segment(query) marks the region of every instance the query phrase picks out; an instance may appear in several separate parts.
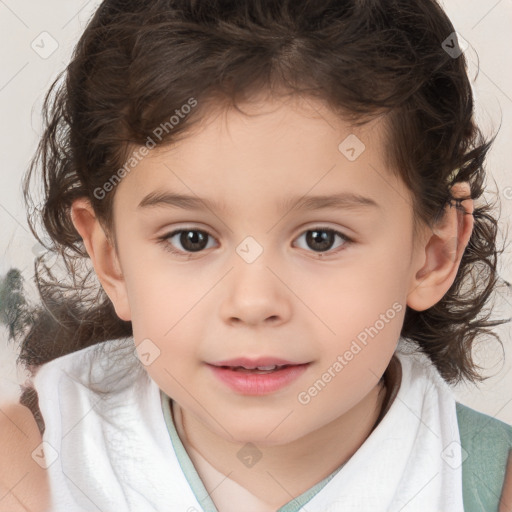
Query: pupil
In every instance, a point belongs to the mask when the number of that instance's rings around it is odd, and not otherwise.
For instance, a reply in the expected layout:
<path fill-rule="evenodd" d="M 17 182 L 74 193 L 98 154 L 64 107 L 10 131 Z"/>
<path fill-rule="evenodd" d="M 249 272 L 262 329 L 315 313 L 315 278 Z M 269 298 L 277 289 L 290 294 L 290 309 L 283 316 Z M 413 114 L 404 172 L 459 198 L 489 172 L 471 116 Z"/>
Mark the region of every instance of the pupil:
<path fill-rule="evenodd" d="M 318 252 L 324 251 L 330 249 L 334 242 L 334 233 L 326 230 L 310 230 L 307 235 L 307 243 L 312 249 Z M 180 242 L 182 243 L 183 247 L 190 251 L 198 251 L 203 249 L 206 245 L 206 237 L 199 231 L 186 231 L 181 233 Z"/>
<path fill-rule="evenodd" d="M 307 235 L 307 241 L 308 245 L 310 245 L 312 249 L 319 252 L 331 248 L 334 242 L 333 237 L 333 233 L 325 230 L 310 230 Z M 320 244 L 316 249 L 315 244 Z"/>
<path fill-rule="evenodd" d="M 206 245 L 206 238 L 202 232 L 196 231 L 186 231 L 181 233 L 180 241 L 184 248 L 190 251 L 195 251 L 203 249 Z"/>

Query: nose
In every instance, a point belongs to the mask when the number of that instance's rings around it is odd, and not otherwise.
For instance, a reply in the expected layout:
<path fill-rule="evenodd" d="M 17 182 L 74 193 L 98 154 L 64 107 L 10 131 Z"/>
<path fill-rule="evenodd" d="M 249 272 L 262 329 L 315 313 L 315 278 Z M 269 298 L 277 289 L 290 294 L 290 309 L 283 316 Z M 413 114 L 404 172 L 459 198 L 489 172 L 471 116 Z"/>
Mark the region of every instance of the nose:
<path fill-rule="evenodd" d="M 236 261 L 233 269 L 226 278 L 228 281 L 226 294 L 223 298 L 220 309 L 220 313 L 224 322 L 234 325 L 239 324 L 244 324 L 252 326 L 265 325 L 277 326 L 288 321 L 291 315 L 291 292 L 284 283 L 286 279 L 279 275 L 279 271 L 269 266 L 269 262 L 262 256 L 250 264 L 242 260 Z"/>

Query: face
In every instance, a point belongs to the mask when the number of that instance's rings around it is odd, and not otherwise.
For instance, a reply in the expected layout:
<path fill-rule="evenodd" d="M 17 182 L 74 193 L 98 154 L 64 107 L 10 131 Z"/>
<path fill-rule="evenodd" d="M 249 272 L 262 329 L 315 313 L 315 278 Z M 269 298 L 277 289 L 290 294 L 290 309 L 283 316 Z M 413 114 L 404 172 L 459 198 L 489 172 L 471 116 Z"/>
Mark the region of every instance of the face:
<path fill-rule="evenodd" d="M 413 219 L 410 193 L 384 164 L 384 128 L 379 120 L 356 131 L 318 102 L 266 100 L 244 108 L 251 118 L 232 109 L 208 118 L 186 138 L 173 146 L 153 150 L 118 184 L 114 202 L 114 221 L 123 286 L 138 352 L 148 372 L 160 388 L 213 433 L 232 441 L 269 445 L 290 442 L 319 429 L 357 405 L 375 388 L 395 349 L 403 321 L 407 299 L 421 255 L 415 253 L 413 241 Z M 279 366 L 263 372 L 232 368 L 233 366 Z M 193 200 L 178 199 L 176 195 L 191 196 Z M 367 198 L 361 202 L 354 201 L 355 196 Z"/>

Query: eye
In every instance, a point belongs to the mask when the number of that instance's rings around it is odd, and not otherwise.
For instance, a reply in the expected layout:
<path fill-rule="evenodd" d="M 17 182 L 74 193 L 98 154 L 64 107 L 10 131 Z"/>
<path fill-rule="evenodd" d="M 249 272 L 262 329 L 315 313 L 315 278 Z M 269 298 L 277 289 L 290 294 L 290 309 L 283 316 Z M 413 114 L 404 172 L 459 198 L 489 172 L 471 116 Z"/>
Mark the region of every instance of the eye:
<path fill-rule="evenodd" d="M 335 248 L 342 247 L 342 249 L 353 242 L 350 238 L 339 232 L 333 229 L 324 227 L 316 227 L 306 231 L 296 239 L 298 240 L 305 236 L 305 243 L 315 252 L 321 253 L 329 251 L 329 252 L 336 253 L 340 251 L 330 251 L 330 249 Z M 342 242 L 335 245 L 336 236 L 342 240 Z"/>
<path fill-rule="evenodd" d="M 181 255 L 185 255 L 201 251 L 208 248 L 208 238 L 214 238 L 206 232 L 201 230 L 190 228 L 182 229 L 176 230 L 163 236 L 158 239 L 163 245 L 166 250 L 174 254 Z M 182 248 L 175 249 L 174 246 L 180 244 Z"/>
<path fill-rule="evenodd" d="M 159 238 L 158 242 L 163 244 L 164 249 L 179 256 L 189 256 L 194 253 L 198 253 L 211 247 L 208 243 L 209 238 L 214 239 L 210 234 L 202 230 L 190 228 L 186 228 L 173 231 Z M 333 229 L 325 227 L 315 227 L 304 232 L 295 240 L 300 240 L 304 235 L 307 246 L 317 253 L 323 253 L 325 252 L 336 253 L 354 241 L 342 233 Z M 341 240 L 336 246 L 336 238 Z M 176 249 L 178 245 L 182 246 Z M 330 250 L 340 248 L 339 250 Z"/>

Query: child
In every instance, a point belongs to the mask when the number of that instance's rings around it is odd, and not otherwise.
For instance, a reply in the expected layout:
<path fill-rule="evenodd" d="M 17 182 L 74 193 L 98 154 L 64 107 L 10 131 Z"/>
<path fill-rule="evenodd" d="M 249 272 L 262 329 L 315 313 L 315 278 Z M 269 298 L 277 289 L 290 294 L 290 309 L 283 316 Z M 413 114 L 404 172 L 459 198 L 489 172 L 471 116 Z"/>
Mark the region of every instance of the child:
<path fill-rule="evenodd" d="M 491 207 L 475 202 L 484 193 L 484 159 L 492 141 L 485 141 L 472 118 L 473 102 L 463 54 L 452 25 L 435 0 L 396 1 L 304 0 L 171 0 L 133 1 L 105 0 L 81 37 L 62 83 L 56 82 L 45 103 L 47 128 L 24 186 L 27 197 L 30 179 L 41 164 L 45 196 L 41 217 L 73 283 L 41 259 L 48 276 L 37 275 L 45 305 L 23 341 L 21 359 L 35 369 L 31 406 L 41 429 L 52 511 L 288 512 L 371 511 L 448 512 L 510 510 L 510 481 L 505 478 L 512 427 L 457 403 L 448 384 L 480 379 L 470 353 L 475 341 L 497 323 L 479 316 L 496 287 L 496 223 Z M 89 256 L 95 274 L 79 266 Z"/>

